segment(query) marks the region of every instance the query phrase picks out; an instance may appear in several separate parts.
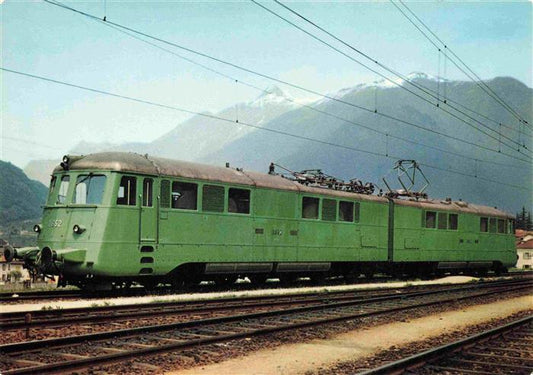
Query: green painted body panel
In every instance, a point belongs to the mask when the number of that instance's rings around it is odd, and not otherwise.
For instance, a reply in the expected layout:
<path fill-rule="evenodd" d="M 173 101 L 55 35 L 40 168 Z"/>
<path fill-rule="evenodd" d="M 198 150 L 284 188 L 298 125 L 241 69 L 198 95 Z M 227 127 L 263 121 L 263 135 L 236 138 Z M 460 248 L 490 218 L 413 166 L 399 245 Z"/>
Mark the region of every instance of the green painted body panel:
<path fill-rule="evenodd" d="M 467 261 L 474 262 L 499 260 L 508 268 L 516 263 L 516 252 L 513 236 L 508 234 L 492 233 L 480 233 L 479 228 L 479 216 L 470 214 L 458 213 L 458 230 L 431 228 L 425 228 L 421 226 L 422 216 L 422 211 L 416 208 L 396 205 L 394 213 L 394 262 L 411 262 L 415 261 L 430 262 L 442 262 Z"/>
<path fill-rule="evenodd" d="M 90 275 L 105 277 L 137 277 L 141 275 L 166 275 L 180 265 L 190 263 L 231 262 L 384 262 L 390 260 L 397 262 L 488 261 L 500 260 L 507 267 L 516 261 L 514 237 L 510 235 L 479 232 L 479 215 L 460 213 L 458 230 L 427 229 L 421 226 L 422 209 L 414 207 L 394 205 L 394 222 L 393 241 L 389 241 L 389 202 L 364 200 L 327 196 L 332 200 L 360 202 L 359 220 L 355 222 L 339 221 L 337 209 L 337 221 L 314 219 L 301 218 L 303 196 L 320 198 L 319 214 L 321 212 L 324 195 L 188 179 L 182 178 L 97 171 L 107 177 L 106 189 L 100 203 L 92 205 L 56 204 L 50 198 L 43 214 L 43 230 L 38 239 L 39 248 L 47 247 L 59 251 L 75 249 L 75 262 L 70 262 L 63 273 L 81 278 Z M 191 210 L 160 207 L 160 187 L 163 180 L 198 183 L 197 210 Z M 205 212 L 202 207 L 202 187 L 204 183 L 221 186 L 225 189 L 224 212 Z M 230 187 L 250 190 L 250 214 L 228 213 L 228 191 Z M 119 185 L 123 175 L 136 177 L 137 200 L 135 206 L 116 205 Z M 143 178 L 152 178 L 152 207 L 143 207 Z M 72 202 L 76 177 L 91 171 L 76 171 L 57 173 L 57 178 L 67 174 L 72 177 L 65 202 Z M 85 227 L 84 233 L 75 234 L 72 229 L 75 224 Z M 55 186 L 50 197 L 57 193 L 59 186 Z"/>

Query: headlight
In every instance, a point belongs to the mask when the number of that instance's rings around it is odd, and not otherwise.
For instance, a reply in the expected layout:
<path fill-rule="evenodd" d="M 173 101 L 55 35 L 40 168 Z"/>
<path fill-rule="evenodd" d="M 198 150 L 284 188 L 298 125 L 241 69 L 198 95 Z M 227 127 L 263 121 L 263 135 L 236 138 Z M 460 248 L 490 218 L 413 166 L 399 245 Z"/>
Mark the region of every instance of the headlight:
<path fill-rule="evenodd" d="M 63 156 L 62 161 L 60 164 L 60 166 L 64 169 L 62 170 L 68 171 L 70 167 L 69 164 L 70 159 L 68 155 L 64 155 L 66 156 Z"/>
<path fill-rule="evenodd" d="M 33 226 L 33 231 L 36 233 L 40 233 L 42 230 L 42 226 L 39 224 L 37 224 Z"/>
<path fill-rule="evenodd" d="M 73 231 L 75 234 L 79 234 L 83 233 L 86 229 L 86 228 L 80 225 L 77 224 L 73 226 Z"/>

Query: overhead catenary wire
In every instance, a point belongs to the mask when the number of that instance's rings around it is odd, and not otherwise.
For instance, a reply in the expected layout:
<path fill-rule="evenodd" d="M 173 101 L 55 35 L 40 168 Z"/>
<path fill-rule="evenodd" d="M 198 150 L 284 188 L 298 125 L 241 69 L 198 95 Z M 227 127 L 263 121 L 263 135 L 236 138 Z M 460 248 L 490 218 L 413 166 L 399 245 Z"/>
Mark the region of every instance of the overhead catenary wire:
<path fill-rule="evenodd" d="M 0 70 L 22 76 L 82 90 L 125 100 L 176 111 L 221 121 L 228 123 L 237 124 L 257 129 L 263 131 L 321 144 L 334 147 L 375 156 L 388 158 L 394 160 L 402 159 L 402 157 L 395 155 L 387 155 L 382 153 L 339 144 L 314 138 L 291 133 L 275 129 L 268 128 L 242 121 L 236 122 L 235 120 L 225 118 L 211 114 L 199 112 L 171 105 L 164 104 L 153 101 L 142 99 L 76 84 L 34 74 L 18 71 L 0 66 Z M 425 163 L 418 164 L 431 169 L 438 170 L 471 178 L 475 178 L 486 181 L 522 190 L 530 191 L 531 189 L 521 185 L 516 185 L 477 176 L 472 176 L 472 174 L 455 170 L 450 168 L 445 168 Z"/>
<path fill-rule="evenodd" d="M 53 150 L 57 150 L 57 147 L 53 147 L 53 146 L 41 143 L 36 142 L 26 139 L 15 137 L 3 135 L 0 135 L 0 139 L 3 139 L 11 141 L 23 143 L 31 145 L 49 149 Z"/>
<path fill-rule="evenodd" d="M 511 126 L 507 125 L 476 112 L 478 116 L 497 124 L 500 128 L 503 127 L 519 134 L 517 143 L 522 145 L 522 147 L 527 148 L 526 144 L 522 142 L 521 134 L 522 132 L 522 125 L 524 125 L 527 130 L 531 132 L 533 128 L 517 113 L 508 105 L 476 74 L 456 55 L 449 48 L 409 7 L 401 1 L 399 1 L 443 46 L 445 61 L 449 60 L 484 92 L 510 112 L 513 117 L 518 118 L 518 124 L 517 129 Z M 420 31 L 429 42 L 436 48 L 440 50 L 439 46 L 397 5 L 393 0 L 389 0 L 398 10 L 416 29 Z M 454 56 L 469 70 L 473 73 L 475 77 L 466 71 L 445 52 L 448 51 Z M 457 105 L 467 108 L 460 104 Z"/>
<path fill-rule="evenodd" d="M 406 138 L 384 132 L 376 129 L 370 126 L 359 123 L 328 112 L 307 104 L 299 103 L 295 100 L 284 95 L 283 99 L 304 108 L 308 109 L 326 116 L 338 119 L 351 125 L 366 129 L 375 133 L 415 145 L 434 150 L 451 155 L 469 160 L 478 160 L 478 159 L 457 152 L 444 149 L 435 146 L 429 145 Z M 240 79 L 219 71 L 161 46 L 119 28 L 109 25 L 112 28 L 119 32 L 179 58 L 192 64 L 200 67 L 220 76 L 228 79 L 234 82 L 267 94 L 271 94 L 270 90 L 266 90 Z M 521 169 L 519 165 L 502 163 L 492 160 L 481 160 L 485 163 L 511 168 L 516 168 Z M 476 145 L 467 141 L 463 141 L 474 146 Z M 238 118 L 238 110 L 236 106 L 237 120 Z"/>
<path fill-rule="evenodd" d="M 532 129 L 528 121 L 527 121 L 513 108 L 508 104 L 489 86 L 442 40 L 428 27 L 426 23 L 415 14 L 402 0 L 397 0 L 421 25 L 424 28 L 443 46 L 443 48 L 458 60 L 458 62 L 454 61 L 448 54 L 445 54 L 445 58 L 449 60 L 461 71 L 481 88 L 485 93 L 491 97 L 503 107 L 517 119 L 524 124 L 530 129 Z M 426 39 L 438 49 L 440 49 L 436 42 L 431 39 L 421 28 L 421 27 L 414 22 L 393 0 L 389 0 L 410 23 L 423 34 Z M 466 72 L 465 69 L 469 71 L 470 73 Z"/>
<path fill-rule="evenodd" d="M 476 119 L 450 105 L 450 102 L 492 122 L 499 125 L 500 121 L 494 120 L 451 99 L 444 100 L 440 100 L 438 92 L 430 88 L 408 79 L 407 77 L 376 60 L 372 57 L 342 40 L 287 6 L 276 0 L 275 2 L 312 25 L 336 40 L 389 72 L 402 79 L 405 83 L 414 87 L 425 93 L 438 101 L 437 106 L 438 108 L 440 103 L 446 104 L 451 108 L 464 115 L 468 118 L 476 122 L 482 126 L 496 133 L 497 131 L 480 122 Z M 310 36 L 354 61 L 369 70 L 375 73 L 376 71 L 364 64 L 348 56 L 344 53 L 323 40 L 319 38 L 273 11 L 254 0 L 250 0 L 255 4 Z M 380 73 L 376 73 L 380 76 L 389 82 L 417 96 L 428 103 L 433 104 L 432 102 L 411 91 L 399 83 Z M 510 141 L 518 145 L 523 146 L 517 142 L 509 138 Z M 447 110 L 443 111 L 457 118 Z M 437 77 L 437 83 L 440 83 L 440 77 Z M 510 129 L 516 130 L 509 126 L 506 126 Z M 460 120 L 466 123 L 463 119 L 458 119 Z"/>
<path fill-rule="evenodd" d="M 515 151 L 520 152 L 520 146 L 527 150 L 527 147 L 504 135 L 495 130 L 461 110 L 446 102 L 447 106 L 460 114 L 454 113 L 440 105 L 444 103 L 434 90 L 430 90 L 408 79 L 400 73 L 386 66 L 367 54 L 349 44 L 289 7 L 277 0 L 273 1 L 278 4 L 306 22 L 312 25 L 355 52 L 369 60 L 385 70 L 402 79 L 407 84 L 416 88 L 437 101 L 436 107 L 441 109 L 444 112 L 492 139 L 498 141 L 500 136 L 517 145 L 518 149 L 506 143 L 502 143 L 507 147 Z M 431 100 L 399 83 L 340 50 L 329 43 L 272 10 L 261 4 L 255 0 L 249 0 L 266 11 L 301 31 L 307 35 L 351 60 L 369 70 L 377 74 L 389 82 L 430 104 L 435 105 Z M 475 125 L 460 117 L 460 115 L 465 116 L 466 118 L 475 122 L 484 128 L 498 135 L 495 136 L 479 128 Z"/>
<path fill-rule="evenodd" d="M 45 2 L 98 21 L 107 26 L 113 26 L 162 43 L 225 65 L 275 82 L 331 100 L 362 110 L 371 113 L 375 113 L 385 118 L 435 134 L 482 149 L 512 158 L 519 161 L 529 163 L 530 161 L 505 152 L 500 152 L 496 149 L 463 140 L 462 138 L 452 136 L 423 126 L 412 122 L 401 119 L 383 112 L 377 112 L 373 109 L 362 106 L 328 95 L 270 76 L 239 65 L 178 44 L 117 23 L 109 20 L 104 22 L 98 17 L 55 1 L 48 0 L 44 0 Z"/>

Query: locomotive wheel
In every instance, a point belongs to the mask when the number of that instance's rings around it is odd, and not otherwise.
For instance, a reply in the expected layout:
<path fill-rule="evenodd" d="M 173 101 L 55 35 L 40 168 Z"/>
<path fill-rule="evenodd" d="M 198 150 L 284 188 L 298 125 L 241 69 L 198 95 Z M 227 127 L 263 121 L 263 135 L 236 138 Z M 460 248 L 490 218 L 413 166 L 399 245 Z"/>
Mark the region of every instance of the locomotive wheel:
<path fill-rule="evenodd" d="M 299 277 L 295 275 L 285 275 L 287 276 L 283 276 L 279 277 L 280 281 L 281 284 L 288 285 L 296 283 Z"/>
<path fill-rule="evenodd" d="M 222 277 L 218 277 L 215 279 L 215 283 L 218 285 L 223 285 L 228 286 L 233 284 L 237 281 L 238 277 L 234 276 L 220 276 Z"/>
<path fill-rule="evenodd" d="M 155 289 L 159 283 L 156 281 L 152 280 L 149 280 L 141 282 L 141 284 L 146 290 L 150 291 Z"/>
<path fill-rule="evenodd" d="M 488 270 L 484 268 L 482 269 L 478 269 L 480 270 L 476 271 L 476 275 L 480 277 L 484 277 L 487 276 L 488 272 Z"/>
<path fill-rule="evenodd" d="M 193 288 L 198 286 L 201 281 L 200 279 L 196 278 L 189 278 L 185 280 L 184 280 L 183 284 L 185 288 Z"/>
<path fill-rule="evenodd" d="M 267 276 L 265 275 L 249 275 L 248 278 L 252 284 L 257 285 L 261 285 L 265 283 L 267 279 Z"/>
<path fill-rule="evenodd" d="M 173 279 L 170 281 L 171 289 L 174 290 L 180 290 L 184 285 L 184 281 L 180 279 Z"/>
<path fill-rule="evenodd" d="M 310 276 L 310 280 L 312 284 L 316 285 L 320 285 L 320 284 L 324 283 L 325 279 L 326 278 L 324 274 L 316 274 L 318 275 L 314 275 Z"/>

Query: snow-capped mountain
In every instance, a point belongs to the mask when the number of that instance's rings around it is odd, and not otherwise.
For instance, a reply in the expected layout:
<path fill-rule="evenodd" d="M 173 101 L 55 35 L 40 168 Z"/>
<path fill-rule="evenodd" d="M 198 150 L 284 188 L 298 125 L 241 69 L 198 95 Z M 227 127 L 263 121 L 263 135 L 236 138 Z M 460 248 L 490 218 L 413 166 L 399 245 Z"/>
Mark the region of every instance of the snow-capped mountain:
<path fill-rule="evenodd" d="M 81 144 L 74 151 L 81 153 L 111 150 L 133 151 L 177 159 L 198 161 L 214 165 L 222 165 L 226 162 L 251 170 L 266 171 L 270 162 L 274 161 L 295 170 L 309 168 L 319 168 L 342 179 L 356 178 L 377 182 L 389 172 L 394 162 L 390 157 L 379 157 L 374 154 L 389 154 L 397 158 L 414 159 L 425 165 L 432 165 L 439 169 L 424 169 L 431 182 L 429 194 L 436 197 L 449 196 L 516 210 L 531 203 L 527 190 L 519 190 L 466 177 L 476 175 L 495 181 L 504 181 L 517 186 L 531 186 L 531 168 L 518 161 L 474 147 L 410 126 L 405 123 L 420 124 L 429 129 L 493 149 L 503 146 L 503 151 L 510 153 L 514 152 L 454 118 L 438 108 L 387 82 L 353 85 L 327 95 L 355 105 L 378 110 L 378 114 L 325 98 L 311 104 L 317 111 L 301 105 L 302 101 L 293 98 L 275 86 L 267 89 L 253 100 L 226 108 L 215 115 L 231 121 L 223 121 L 196 115 L 151 143 L 116 145 Z M 472 82 L 462 81 L 447 81 L 422 73 L 411 73 L 406 78 L 432 90 L 446 82 L 446 95 L 476 111 L 505 124 L 517 125 L 513 117 L 503 110 Z M 517 80 L 506 77 L 499 77 L 485 82 L 497 93 L 515 107 L 531 123 L 533 90 Z M 495 161 L 504 164 L 516 164 L 516 168 L 499 168 L 487 163 L 476 163 L 471 160 Z M 304 137 L 300 139 L 261 130 L 256 127 L 264 127 L 272 130 Z M 518 130 L 512 127 L 507 130 L 509 137 L 518 138 Z M 445 173 L 448 169 L 462 171 L 463 175 Z M 400 118 L 404 123 L 380 115 L 381 113 Z M 531 150 L 531 138 L 524 140 Z M 392 137 L 385 139 L 382 135 L 384 131 Z M 415 143 L 403 142 L 398 137 Z M 345 148 L 332 147 L 334 143 Z M 468 155 L 468 159 L 455 155 Z M 442 153 L 441 148 L 452 153 Z M 30 169 L 39 170 L 35 164 Z M 315 139 L 321 142 L 313 142 L 308 139 Z"/>

